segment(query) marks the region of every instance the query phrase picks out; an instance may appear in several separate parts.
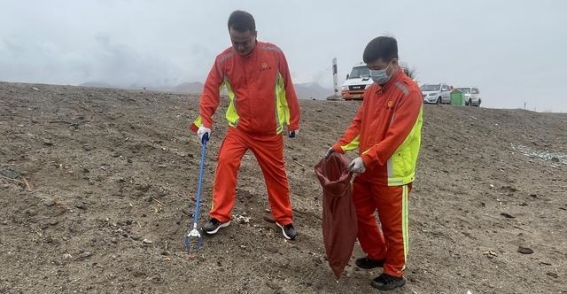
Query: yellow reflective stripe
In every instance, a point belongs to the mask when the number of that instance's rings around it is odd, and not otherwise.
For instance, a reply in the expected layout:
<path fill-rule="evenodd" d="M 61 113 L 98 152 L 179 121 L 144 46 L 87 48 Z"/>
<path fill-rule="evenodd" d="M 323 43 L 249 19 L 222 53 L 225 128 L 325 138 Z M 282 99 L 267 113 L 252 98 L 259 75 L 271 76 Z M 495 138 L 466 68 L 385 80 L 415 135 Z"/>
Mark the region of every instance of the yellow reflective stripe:
<path fill-rule="evenodd" d="M 359 141 L 359 136 L 356 136 L 353 140 L 346 145 L 341 146 L 341 148 L 343 151 L 344 152 L 354 150 L 358 148 L 360 142 Z M 363 153 L 364 154 L 366 151 Z"/>
<path fill-rule="evenodd" d="M 418 117 L 411 131 L 400 146 L 388 160 L 388 186 L 398 186 L 407 184 L 414 181 L 415 176 L 415 170 L 417 163 L 419 151 L 421 143 L 421 129 L 423 121 L 422 115 L 423 113 L 423 106 L 419 111 Z"/>
<path fill-rule="evenodd" d="M 235 95 L 230 84 L 230 82 L 226 77 L 221 87 L 224 86 L 227 88 L 227 91 L 229 99 L 229 103 L 225 116 L 229 124 L 229 125 L 234 127 L 237 125 L 240 118 L 238 114 L 236 102 Z"/>
<path fill-rule="evenodd" d="M 289 125 L 290 121 L 290 112 L 286 97 L 286 93 L 283 76 L 278 71 L 276 79 L 275 93 L 276 105 L 276 119 L 275 117 L 276 123 L 276 134 L 282 133 L 284 125 Z"/>
<path fill-rule="evenodd" d="M 200 115 L 196 118 L 198 119 L 195 119 L 193 123 L 197 128 L 201 126 L 202 124 L 202 118 Z"/>
<path fill-rule="evenodd" d="M 411 183 L 412 182 L 415 180 L 415 172 L 410 173 L 412 174 L 406 176 L 400 177 L 396 177 L 388 178 L 388 186 L 399 186 Z"/>
<path fill-rule="evenodd" d="M 402 197 L 402 230 L 404 250 L 404 265 L 402 270 L 405 270 L 405 264 L 407 263 L 407 259 L 409 250 L 409 210 L 408 187 L 409 186 L 405 185 L 401 187 L 403 188 Z"/>

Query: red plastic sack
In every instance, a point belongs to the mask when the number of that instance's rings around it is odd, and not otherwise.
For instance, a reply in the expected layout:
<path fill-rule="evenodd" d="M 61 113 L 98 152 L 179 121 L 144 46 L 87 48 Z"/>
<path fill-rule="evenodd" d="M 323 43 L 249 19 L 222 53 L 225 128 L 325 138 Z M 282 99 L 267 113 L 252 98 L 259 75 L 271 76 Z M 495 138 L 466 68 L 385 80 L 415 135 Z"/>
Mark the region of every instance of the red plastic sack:
<path fill-rule="evenodd" d="M 323 158 L 315 167 L 315 172 L 320 182 L 323 189 L 323 237 L 329 264 L 334 273 L 336 278 L 339 279 L 352 254 L 357 235 L 357 219 L 356 212 L 351 195 L 351 181 L 352 175 L 347 168 L 350 162 L 346 156 L 335 152 L 331 154 L 328 158 Z"/>

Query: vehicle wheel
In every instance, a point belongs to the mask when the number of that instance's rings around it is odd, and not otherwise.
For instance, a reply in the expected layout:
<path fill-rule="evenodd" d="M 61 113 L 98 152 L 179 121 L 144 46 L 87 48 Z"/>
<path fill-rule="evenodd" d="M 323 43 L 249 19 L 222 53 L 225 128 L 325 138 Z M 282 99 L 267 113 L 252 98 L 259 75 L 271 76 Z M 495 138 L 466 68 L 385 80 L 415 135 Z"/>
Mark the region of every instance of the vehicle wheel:
<path fill-rule="evenodd" d="M 474 106 L 471 99 L 469 99 L 468 104 L 470 106 Z"/>
<path fill-rule="evenodd" d="M 437 104 L 440 105 L 442 104 L 442 99 L 440 96 L 437 100 Z"/>
<path fill-rule="evenodd" d="M 465 101 L 465 106 L 470 106 L 470 101 L 466 100 Z"/>
<path fill-rule="evenodd" d="M 480 107 L 481 103 L 481 100 L 479 100 L 477 105 L 475 106 Z"/>

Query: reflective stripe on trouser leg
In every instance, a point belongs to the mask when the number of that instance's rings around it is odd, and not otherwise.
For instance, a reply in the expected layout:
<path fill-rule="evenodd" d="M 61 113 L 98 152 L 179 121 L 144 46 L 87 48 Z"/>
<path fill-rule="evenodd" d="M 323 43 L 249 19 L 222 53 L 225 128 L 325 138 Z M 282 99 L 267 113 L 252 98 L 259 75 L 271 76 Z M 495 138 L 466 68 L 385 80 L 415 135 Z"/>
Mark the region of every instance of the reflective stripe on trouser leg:
<path fill-rule="evenodd" d="M 407 186 L 395 186 L 376 185 L 372 186 L 372 194 L 375 195 L 374 200 L 378 209 L 379 218 L 381 223 L 381 227 L 385 241 L 386 251 L 386 260 L 384 264 L 384 273 L 394 276 L 403 276 L 408 250 L 408 195 L 411 188 Z"/>
<path fill-rule="evenodd" d="M 404 259 L 405 261 L 402 270 L 405 270 L 408 255 L 409 249 L 409 189 L 408 185 L 404 185 L 402 195 L 402 228 L 403 232 L 404 252 Z"/>

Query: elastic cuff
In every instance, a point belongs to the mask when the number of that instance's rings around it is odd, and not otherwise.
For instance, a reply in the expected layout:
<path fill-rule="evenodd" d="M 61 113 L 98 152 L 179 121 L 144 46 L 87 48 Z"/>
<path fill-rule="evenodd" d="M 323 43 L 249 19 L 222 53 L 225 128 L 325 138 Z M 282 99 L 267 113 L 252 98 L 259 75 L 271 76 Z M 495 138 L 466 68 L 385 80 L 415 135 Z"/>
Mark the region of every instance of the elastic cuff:
<path fill-rule="evenodd" d="M 331 147 L 333 148 L 332 149 L 336 152 L 340 154 L 344 154 L 344 152 L 342 148 L 339 146 L 335 145 Z"/>
<path fill-rule="evenodd" d="M 231 219 L 230 217 L 227 218 L 226 216 L 222 216 L 210 214 L 209 216 L 210 218 L 214 218 L 220 222 L 223 223 L 225 223 L 232 220 Z"/>
<path fill-rule="evenodd" d="M 365 168 L 368 169 L 370 166 L 372 162 L 370 157 L 364 154 L 362 155 L 361 156 L 361 157 L 364 163 Z"/>
<path fill-rule="evenodd" d="M 398 277 L 399 278 L 404 277 L 404 273 L 402 270 L 401 272 L 388 270 L 386 264 L 384 264 L 384 269 L 383 273 L 387 274 L 394 277 Z"/>

